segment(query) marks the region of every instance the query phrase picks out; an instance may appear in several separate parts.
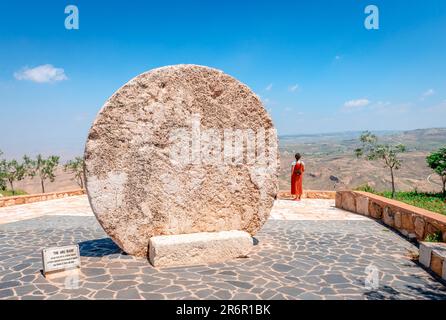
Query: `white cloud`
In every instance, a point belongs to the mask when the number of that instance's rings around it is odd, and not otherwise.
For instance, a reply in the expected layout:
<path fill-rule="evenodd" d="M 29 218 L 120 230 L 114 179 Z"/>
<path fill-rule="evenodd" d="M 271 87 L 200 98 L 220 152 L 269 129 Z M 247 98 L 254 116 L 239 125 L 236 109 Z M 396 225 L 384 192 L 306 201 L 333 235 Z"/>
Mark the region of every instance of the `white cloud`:
<path fill-rule="evenodd" d="M 273 84 L 271 83 L 264 89 L 267 91 L 271 91 L 271 90 L 273 86 Z"/>
<path fill-rule="evenodd" d="M 368 99 L 358 99 L 356 100 L 351 100 L 344 103 L 344 107 L 348 109 L 361 108 L 367 106 L 371 103 Z"/>
<path fill-rule="evenodd" d="M 44 64 L 46 65 L 41 65 L 34 68 L 25 67 L 21 70 L 14 73 L 14 77 L 18 80 L 26 80 L 38 83 L 45 83 L 61 81 L 67 80 L 68 78 L 62 68 L 57 68 L 50 64 Z"/>
<path fill-rule="evenodd" d="M 435 90 L 431 88 L 432 89 L 429 89 L 423 93 L 421 98 L 420 99 L 420 100 L 424 100 L 424 99 L 434 95 L 435 94 Z"/>
<path fill-rule="evenodd" d="M 291 86 L 287 89 L 291 92 L 295 92 L 299 89 L 299 85 L 297 84 Z"/>

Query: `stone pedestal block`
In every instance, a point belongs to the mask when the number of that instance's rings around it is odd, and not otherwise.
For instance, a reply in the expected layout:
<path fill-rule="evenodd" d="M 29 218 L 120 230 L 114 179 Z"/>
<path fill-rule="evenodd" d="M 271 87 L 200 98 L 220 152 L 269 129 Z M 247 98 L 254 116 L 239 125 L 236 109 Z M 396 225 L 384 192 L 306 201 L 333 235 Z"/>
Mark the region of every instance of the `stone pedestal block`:
<path fill-rule="evenodd" d="M 246 257 L 249 253 L 253 246 L 253 240 L 249 234 L 243 231 L 237 231 L 208 232 L 163 236 L 155 236 L 150 239 L 149 250 L 149 259 L 152 265 L 156 267 L 166 267 L 196 265 L 222 262 L 231 259 L 242 257 Z"/>

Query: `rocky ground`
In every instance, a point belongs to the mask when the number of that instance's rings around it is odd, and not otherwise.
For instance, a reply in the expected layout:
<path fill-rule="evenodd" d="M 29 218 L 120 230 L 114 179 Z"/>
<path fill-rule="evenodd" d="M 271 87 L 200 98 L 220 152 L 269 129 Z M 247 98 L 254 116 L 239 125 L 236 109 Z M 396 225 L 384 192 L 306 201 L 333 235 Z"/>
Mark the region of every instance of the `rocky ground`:
<path fill-rule="evenodd" d="M 351 189 L 367 184 L 379 191 L 391 190 L 391 181 L 389 169 L 385 168 L 383 162 L 378 160 L 373 162 L 362 159 L 357 159 L 354 154 L 354 150 L 360 146 L 359 139 L 361 132 L 347 132 L 331 134 L 286 136 L 280 137 L 281 170 L 280 175 L 280 187 L 285 190 L 289 188 L 290 165 L 296 152 L 302 153 L 307 170 L 304 179 L 304 189 L 326 190 Z M 408 152 L 401 155 L 402 165 L 400 170 L 395 171 L 396 190 L 407 191 L 417 190 L 427 192 L 441 192 L 440 178 L 426 165 L 426 156 L 432 151 L 446 145 L 446 129 L 424 129 L 402 132 L 377 132 L 380 143 L 401 144 L 406 145 Z"/>
<path fill-rule="evenodd" d="M 379 161 L 372 162 L 363 160 L 347 154 L 330 156 L 306 155 L 305 154 L 303 160 L 306 165 L 306 172 L 304 178 L 304 189 L 327 190 L 351 189 L 367 184 L 375 189 L 379 191 L 391 190 L 391 180 L 389 170 L 383 167 L 383 164 Z M 428 153 L 426 152 L 413 151 L 406 154 L 402 155 L 403 164 L 402 168 L 395 173 L 395 177 L 396 189 L 403 191 L 410 191 L 415 190 L 429 192 L 437 192 L 441 191 L 440 178 L 434 174 L 430 168 L 425 164 L 425 159 Z M 290 165 L 293 160 L 292 155 L 282 154 L 281 163 L 280 184 L 280 188 L 285 190 L 289 189 L 289 183 Z"/>

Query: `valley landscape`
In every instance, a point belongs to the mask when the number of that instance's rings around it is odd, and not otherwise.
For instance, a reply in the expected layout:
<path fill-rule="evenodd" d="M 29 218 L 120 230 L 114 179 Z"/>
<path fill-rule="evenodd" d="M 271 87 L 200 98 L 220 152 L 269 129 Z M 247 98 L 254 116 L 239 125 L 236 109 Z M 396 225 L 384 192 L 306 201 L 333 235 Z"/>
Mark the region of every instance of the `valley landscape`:
<path fill-rule="evenodd" d="M 367 184 L 377 191 L 390 190 L 390 174 L 380 161 L 373 162 L 355 158 L 354 150 L 360 146 L 359 139 L 361 132 L 342 132 L 340 133 L 305 135 L 279 136 L 279 144 L 281 164 L 279 181 L 281 190 L 288 190 L 290 166 L 296 152 L 300 152 L 306 165 L 306 173 L 304 179 L 304 188 L 315 190 L 332 190 L 353 189 Z M 436 128 L 405 131 L 389 131 L 373 132 L 378 136 L 381 143 L 397 144 L 401 143 L 407 146 L 407 152 L 401 155 L 402 161 L 402 168 L 396 171 L 396 189 L 402 191 L 410 191 L 437 192 L 441 190 L 440 179 L 426 164 L 426 156 L 432 151 L 446 144 L 446 128 Z M 48 181 L 46 188 L 48 192 L 69 190 L 79 188 L 71 174 L 65 172 L 61 166 L 56 171 L 56 180 L 52 183 Z M 27 178 L 17 183 L 17 188 L 31 194 L 40 192 L 40 184 L 37 178 L 33 180 Z"/>
<path fill-rule="evenodd" d="M 362 132 L 344 132 L 340 133 L 313 135 L 287 136 L 280 137 L 281 168 L 280 173 L 280 189 L 287 190 L 289 186 L 289 176 L 291 163 L 296 152 L 302 153 L 306 168 L 306 172 L 303 183 L 305 189 L 323 190 L 330 190 L 353 189 L 367 184 L 377 191 L 390 190 L 390 174 L 381 161 L 368 161 L 356 158 L 354 150 L 360 146 L 359 138 Z M 426 164 L 426 156 L 432 151 L 446 144 L 446 127 L 436 129 L 425 129 L 406 131 L 392 131 L 374 132 L 378 137 L 380 143 L 396 144 L 401 143 L 407 146 L 407 152 L 401 155 L 402 161 L 402 168 L 396 171 L 396 189 L 402 191 L 411 191 L 416 190 L 426 192 L 434 191 L 439 192 L 441 189 L 440 180 Z"/>

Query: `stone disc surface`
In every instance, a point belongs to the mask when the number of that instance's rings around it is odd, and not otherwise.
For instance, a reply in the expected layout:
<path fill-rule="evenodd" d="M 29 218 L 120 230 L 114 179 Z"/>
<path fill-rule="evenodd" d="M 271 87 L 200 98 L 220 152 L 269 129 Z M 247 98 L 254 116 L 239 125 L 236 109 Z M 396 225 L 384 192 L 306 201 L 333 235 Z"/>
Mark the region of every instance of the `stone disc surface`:
<path fill-rule="evenodd" d="M 85 166 L 86 186 L 91 206 L 99 222 L 110 237 L 128 254 L 146 257 L 151 236 L 233 230 L 243 230 L 253 235 L 260 229 L 269 216 L 278 187 L 278 165 L 277 136 L 271 119 L 257 96 L 244 84 L 216 69 L 193 65 L 177 65 L 152 70 L 142 74 L 131 80 L 110 97 L 99 113 L 89 132 L 85 150 Z"/>

